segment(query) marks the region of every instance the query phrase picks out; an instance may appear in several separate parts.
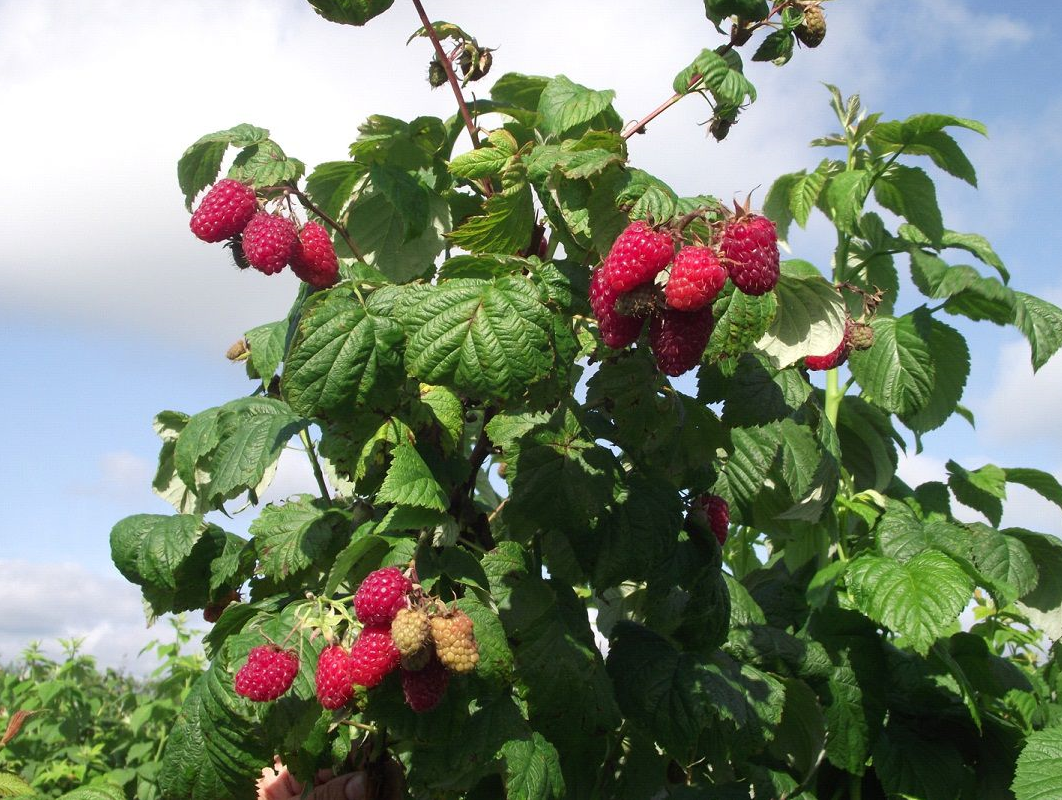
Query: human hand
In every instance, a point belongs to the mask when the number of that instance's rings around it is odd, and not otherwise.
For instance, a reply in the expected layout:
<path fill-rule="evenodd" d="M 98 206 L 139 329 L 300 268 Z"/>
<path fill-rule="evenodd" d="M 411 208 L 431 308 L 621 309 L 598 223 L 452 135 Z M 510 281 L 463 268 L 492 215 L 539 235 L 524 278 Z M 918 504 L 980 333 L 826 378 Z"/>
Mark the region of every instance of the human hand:
<path fill-rule="evenodd" d="M 330 772 L 319 773 L 313 789 L 305 796 L 306 800 L 366 800 L 367 775 L 362 771 L 336 777 Z M 294 800 L 303 798 L 304 785 L 297 781 L 277 759 L 273 768 L 264 768 L 257 784 L 258 790 L 257 800 Z"/>

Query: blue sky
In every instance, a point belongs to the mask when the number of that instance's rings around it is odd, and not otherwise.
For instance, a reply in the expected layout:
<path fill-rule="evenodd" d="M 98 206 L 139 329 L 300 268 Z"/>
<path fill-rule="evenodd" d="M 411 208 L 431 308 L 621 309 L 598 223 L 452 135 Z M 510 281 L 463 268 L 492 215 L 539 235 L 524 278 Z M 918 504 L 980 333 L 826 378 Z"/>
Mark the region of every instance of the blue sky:
<path fill-rule="evenodd" d="M 289 274 L 270 279 L 236 272 L 220 249 L 191 238 L 175 177 L 176 158 L 199 135 L 245 121 L 269 127 L 287 151 L 311 164 L 343 157 L 360 121 L 370 113 L 450 115 L 452 99 L 423 80 L 427 43 L 403 44 L 418 24 L 404 1 L 365 30 L 323 23 L 302 0 L 192 0 L 164 5 L 120 0 L 87 6 L 72 0 L 0 1 L 0 145 L 8 180 L 0 208 L 9 235 L 0 262 L 0 302 L 7 355 L 0 404 L 6 424 L 0 468 L 0 581 L 10 588 L 0 600 L 0 661 L 11 659 L 29 639 L 79 634 L 104 662 L 125 664 L 147 638 L 136 593 L 110 565 L 107 537 L 113 522 L 135 512 L 169 513 L 149 488 L 158 446 L 150 420 L 162 408 L 196 412 L 250 390 L 241 368 L 224 361 L 223 352 L 246 328 L 284 316 L 296 284 Z M 632 162 L 668 180 L 680 192 L 761 198 L 776 175 L 816 164 L 824 153 L 805 147 L 808 140 L 833 128 L 822 80 L 863 95 L 865 105 L 893 119 L 924 111 L 949 112 L 985 121 L 992 138 L 958 133 L 982 179 L 980 192 L 941 175 L 940 196 L 948 227 L 987 234 L 1013 273 L 1012 285 L 1062 303 L 1058 230 L 1062 176 L 1062 98 L 1056 0 L 1028 0 L 1003 7 L 970 0 L 833 0 L 826 7 L 831 29 L 823 46 L 786 66 L 747 65 L 761 96 L 722 145 L 703 136 L 708 108 L 693 97 L 680 103 L 632 142 Z M 497 50 L 495 70 L 559 73 L 596 88 L 614 88 L 623 118 L 637 119 L 668 96 L 671 79 L 700 49 L 719 41 L 693 0 L 672 0 L 673 17 L 638 2 L 611 2 L 603 19 L 598 4 L 542 0 L 514 31 L 506 3 L 429 2 L 429 14 L 460 23 Z M 917 481 L 939 477 L 948 456 L 974 468 L 989 460 L 1004 466 L 1033 466 L 1062 476 L 1062 363 L 1055 361 L 1032 378 L 1027 347 L 1015 330 L 950 320 L 969 337 L 974 365 L 964 401 L 979 416 L 976 432 L 959 420 L 926 437 L 926 452 L 904 460 L 903 475 Z M 1062 512 L 1021 489 L 1011 492 L 1005 522 L 1062 534 Z M 286 453 L 271 497 L 313 489 L 301 452 Z M 824 225 L 792 236 L 793 255 L 825 265 L 830 251 Z"/>

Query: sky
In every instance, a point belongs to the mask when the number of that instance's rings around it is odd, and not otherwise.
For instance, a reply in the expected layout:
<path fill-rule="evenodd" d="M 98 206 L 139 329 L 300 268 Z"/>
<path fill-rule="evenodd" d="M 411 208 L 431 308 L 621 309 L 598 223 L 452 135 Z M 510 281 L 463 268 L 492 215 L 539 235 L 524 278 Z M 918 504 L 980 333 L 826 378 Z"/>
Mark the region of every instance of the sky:
<path fill-rule="evenodd" d="M 224 360 L 224 350 L 248 328 L 285 316 L 297 283 L 288 271 L 272 278 L 236 271 L 223 250 L 192 238 L 176 179 L 176 159 L 198 136 L 246 121 L 267 128 L 287 152 L 310 165 L 343 158 L 360 122 L 374 112 L 407 119 L 421 114 L 452 115 L 453 97 L 425 83 L 430 43 L 405 40 L 419 26 L 411 3 L 399 0 L 389 12 L 360 29 L 326 23 L 302 0 L 183 0 L 163 4 L 140 0 L 0 0 L 0 151 L 7 182 L 0 209 L 8 233 L 0 259 L 0 327 L 7 350 L 0 405 L 5 424 L 0 462 L 0 663 L 11 661 L 33 639 L 56 651 L 58 637 L 84 636 L 83 648 L 104 663 L 142 672 L 135 653 L 161 629 L 146 630 L 139 595 L 110 565 L 108 534 L 115 521 L 134 513 L 171 513 L 150 489 L 159 444 L 150 421 L 163 408 L 194 413 L 251 391 L 242 369 Z M 957 132 L 979 173 L 979 191 L 941 175 L 937 185 L 947 227 L 988 235 L 1012 273 L 1012 286 L 1062 304 L 1057 236 L 1062 178 L 1062 99 L 1056 0 L 1031 0 L 1002 6 L 970 0 L 909 0 L 898 15 L 895 0 L 833 0 L 826 5 L 830 31 L 820 49 L 802 52 L 785 68 L 746 63 L 760 96 L 722 144 L 704 135 L 709 108 L 697 98 L 684 99 L 631 141 L 631 163 L 667 180 L 679 193 L 762 198 L 777 174 L 815 166 L 824 154 L 806 142 L 835 128 L 822 82 L 833 83 L 891 119 L 934 110 L 982 120 L 991 138 Z M 623 119 L 638 119 L 669 96 L 672 78 L 702 49 L 720 43 L 698 0 L 581 2 L 542 0 L 534 4 L 425 0 L 430 16 L 458 23 L 496 50 L 494 72 L 561 73 L 592 88 L 617 90 L 616 107 Z M 944 462 L 1036 467 L 1062 477 L 1062 357 L 1032 376 L 1027 345 L 1016 331 L 949 318 L 969 339 L 974 364 L 963 402 L 977 414 L 977 428 L 958 420 L 925 437 L 925 452 L 903 457 L 900 474 L 912 484 L 944 477 Z M 1011 487 L 1003 524 L 1062 534 L 1062 511 L 1020 487 Z M 267 500 L 314 488 L 302 453 L 288 451 Z M 829 231 L 821 221 L 791 235 L 792 255 L 825 266 L 829 258 Z M 243 533 L 249 520 L 238 518 L 225 527 Z"/>

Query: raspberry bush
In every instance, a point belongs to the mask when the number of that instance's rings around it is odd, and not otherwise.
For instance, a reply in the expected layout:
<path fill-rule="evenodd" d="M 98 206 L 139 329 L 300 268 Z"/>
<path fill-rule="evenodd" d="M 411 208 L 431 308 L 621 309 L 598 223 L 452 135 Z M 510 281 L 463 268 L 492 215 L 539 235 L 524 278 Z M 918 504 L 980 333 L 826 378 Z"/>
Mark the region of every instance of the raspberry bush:
<path fill-rule="evenodd" d="M 801 0 L 704 0 L 721 38 L 674 78 L 671 101 L 626 126 L 609 92 L 554 78 L 500 72 L 502 59 L 453 22 L 433 22 L 414 0 L 425 26 L 414 34 L 434 88 L 449 85 L 458 106 L 451 119 L 369 117 L 344 158 L 307 168 L 250 123 L 203 136 L 180 157 L 177 175 L 198 235 L 219 251 L 225 241 L 247 281 L 289 280 L 295 297 L 287 317 L 249 330 L 227 355 L 247 366 L 249 395 L 191 414 L 163 410 L 154 422 L 163 442 L 154 486 L 177 513 L 128 517 L 112 530 L 113 560 L 156 614 L 204 608 L 213 625 L 204 642 L 209 660 L 164 748 L 158 788 L 164 798 L 253 798 L 256 774 L 278 755 L 300 779 L 351 764 L 368 771 L 375 796 L 427 798 L 954 798 L 1062 796 L 1059 638 L 1062 634 L 1062 543 L 1040 532 L 999 528 L 1007 484 L 1023 484 L 1062 506 L 1062 485 L 1040 469 L 948 464 L 949 482 L 908 486 L 896 476 L 898 450 L 959 414 L 971 356 L 956 320 L 1013 325 L 1027 337 L 1037 370 L 1062 346 L 1062 310 L 1011 286 L 1007 269 L 985 238 L 945 227 L 931 175 L 977 181 L 959 141 L 985 132 L 978 122 L 935 112 L 892 121 L 828 87 L 841 130 L 812 143 L 830 149 L 816 169 L 781 176 L 762 200 L 729 208 L 709 195 L 684 197 L 628 160 L 627 141 L 684 96 L 706 98 L 715 139 L 741 134 L 735 124 L 756 95 L 740 53 L 779 65 L 830 45 L 824 8 Z M 263 506 L 258 502 L 286 446 L 301 447 L 314 470 L 318 491 Z M 832 265 L 780 258 L 779 242 L 819 213 L 837 230 Z M 310 0 L 324 19 L 360 27 L 388 9 L 393 0 Z M 225 531 L 209 512 L 254 514 L 248 538 Z M 959 504 L 980 512 L 988 523 L 968 523 Z"/>

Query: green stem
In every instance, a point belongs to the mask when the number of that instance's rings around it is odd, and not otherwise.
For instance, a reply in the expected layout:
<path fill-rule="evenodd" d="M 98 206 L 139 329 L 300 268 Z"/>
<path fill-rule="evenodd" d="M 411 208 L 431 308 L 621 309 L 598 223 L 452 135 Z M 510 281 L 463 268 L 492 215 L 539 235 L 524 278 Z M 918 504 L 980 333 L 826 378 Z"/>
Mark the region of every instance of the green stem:
<path fill-rule="evenodd" d="M 844 393 L 839 384 L 839 380 L 838 369 L 827 370 L 826 379 L 825 410 L 826 416 L 832 426 L 836 429 L 839 411 L 840 403 Z"/>
<path fill-rule="evenodd" d="M 861 800 L 862 796 L 862 777 L 857 775 L 850 775 L 850 792 L 849 794 L 850 800 Z"/>
<path fill-rule="evenodd" d="M 304 446 L 319 488 L 323 498 L 330 501 L 331 499 L 324 476 L 311 439 L 307 430 L 304 427 L 300 432 L 300 439 Z"/>

